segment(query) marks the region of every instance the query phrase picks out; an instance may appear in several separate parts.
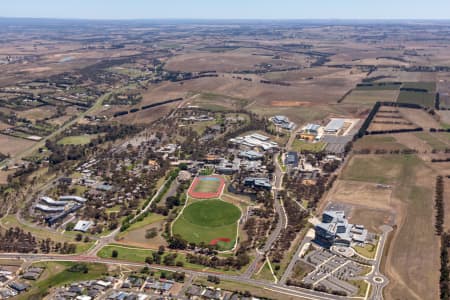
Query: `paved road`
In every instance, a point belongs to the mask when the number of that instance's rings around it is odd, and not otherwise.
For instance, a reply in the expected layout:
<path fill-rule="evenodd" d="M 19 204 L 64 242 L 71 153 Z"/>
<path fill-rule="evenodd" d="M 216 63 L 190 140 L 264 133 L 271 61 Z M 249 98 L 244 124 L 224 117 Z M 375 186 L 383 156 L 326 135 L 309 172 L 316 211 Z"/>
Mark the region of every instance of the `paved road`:
<path fill-rule="evenodd" d="M 257 254 L 255 258 L 251 264 L 247 269 L 243 276 L 246 278 L 251 278 L 252 276 L 257 270 L 258 265 L 262 261 L 280 235 L 282 229 L 286 227 L 287 222 L 285 213 L 280 201 L 278 198 L 278 190 L 282 189 L 283 172 L 277 158 L 279 153 L 276 153 L 272 156 L 275 164 L 275 173 L 272 192 L 274 199 L 274 207 L 276 212 L 278 216 L 278 221 L 275 228 L 271 233 L 267 239 L 262 249 L 257 249 Z"/>
<path fill-rule="evenodd" d="M 281 285 L 285 285 L 287 280 L 292 272 L 295 265 L 299 259 L 299 256 L 305 244 L 309 243 L 311 241 L 311 237 L 305 236 L 299 246 L 286 269 L 279 282 Z"/>
<path fill-rule="evenodd" d="M 269 282 L 244 278 L 241 276 L 212 273 L 197 271 L 186 270 L 182 268 L 161 266 L 157 265 L 152 265 L 149 267 L 160 270 L 175 272 L 184 272 L 191 276 L 202 276 L 202 277 L 213 274 L 223 280 L 238 282 L 259 287 L 263 289 L 271 290 L 278 293 L 295 297 L 300 299 L 317 300 L 341 300 L 346 298 L 310 290 L 292 287 L 285 287 Z M 134 267 L 140 267 L 149 266 L 144 263 L 137 263 L 108 259 L 104 259 L 96 257 L 86 256 L 61 255 L 49 254 L 31 254 L 9 253 L 7 254 L 0 254 L 0 259 L 21 259 L 28 262 L 53 261 L 65 261 L 80 262 L 101 263 L 111 265 L 118 265 Z"/>
<path fill-rule="evenodd" d="M 372 272 L 367 277 L 372 286 L 372 292 L 369 298 L 375 300 L 379 300 L 383 299 L 383 288 L 387 286 L 389 282 L 388 278 L 381 273 L 380 268 L 384 251 L 384 247 L 385 247 L 388 235 L 393 229 L 392 227 L 385 225 L 381 226 L 383 233 L 380 237 L 375 258 L 374 268 Z"/>

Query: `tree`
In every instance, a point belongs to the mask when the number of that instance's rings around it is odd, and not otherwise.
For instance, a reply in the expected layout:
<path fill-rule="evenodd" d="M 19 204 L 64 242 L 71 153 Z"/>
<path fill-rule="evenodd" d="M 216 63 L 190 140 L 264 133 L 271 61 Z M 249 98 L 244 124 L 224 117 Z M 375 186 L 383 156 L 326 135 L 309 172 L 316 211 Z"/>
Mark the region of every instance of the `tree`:
<path fill-rule="evenodd" d="M 117 250 L 113 250 L 111 255 L 113 259 L 114 258 L 117 258 L 118 256 L 118 251 Z"/>
<path fill-rule="evenodd" d="M 74 229 L 75 225 L 75 223 L 71 222 L 69 222 L 66 226 L 66 231 L 72 231 Z"/>
<path fill-rule="evenodd" d="M 80 241 L 82 241 L 83 237 L 84 236 L 80 233 L 76 233 L 78 234 L 76 235 L 75 240 L 79 242 Z"/>

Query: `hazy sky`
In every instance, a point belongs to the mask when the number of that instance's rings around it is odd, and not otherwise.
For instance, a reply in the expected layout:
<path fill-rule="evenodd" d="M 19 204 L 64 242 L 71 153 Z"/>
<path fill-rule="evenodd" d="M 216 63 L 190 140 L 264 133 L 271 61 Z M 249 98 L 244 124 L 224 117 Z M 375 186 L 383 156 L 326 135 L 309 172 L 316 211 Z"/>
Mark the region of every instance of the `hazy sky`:
<path fill-rule="evenodd" d="M 450 19 L 450 0 L 270 0 L 132 0 L 4 0 L 0 6 L 0 16 L 7 17 L 40 17 L 63 18 L 110 19 L 163 19 L 167 18 L 204 19 Z"/>

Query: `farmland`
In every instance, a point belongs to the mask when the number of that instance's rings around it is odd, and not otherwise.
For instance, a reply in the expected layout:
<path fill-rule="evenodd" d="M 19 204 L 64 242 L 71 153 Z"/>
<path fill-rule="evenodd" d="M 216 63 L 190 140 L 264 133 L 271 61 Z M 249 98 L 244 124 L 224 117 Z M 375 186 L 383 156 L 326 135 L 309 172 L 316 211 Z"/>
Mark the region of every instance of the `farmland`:
<path fill-rule="evenodd" d="M 376 156 L 354 156 L 343 172 L 342 179 L 374 183 L 392 184 L 392 194 L 384 196 L 384 202 L 382 206 L 376 199 L 381 196 L 382 191 L 376 192 L 372 202 L 368 201 L 359 203 L 373 210 L 364 212 L 365 218 L 370 215 L 370 220 L 374 221 L 378 219 L 378 225 L 385 223 L 385 213 L 377 211 L 380 209 L 395 211 L 395 222 L 399 224 L 391 243 L 384 267 L 391 280 L 396 283 L 387 287 L 387 293 L 394 298 L 403 295 L 418 295 L 424 299 L 433 299 L 437 293 L 437 289 L 430 290 L 429 287 L 437 287 L 438 269 L 438 253 L 437 249 L 438 239 L 435 237 L 433 227 L 428 225 L 433 222 L 433 211 L 431 187 L 433 180 L 432 171 L 422 160 L 415 156 L 407 155 L 401 156 L 380 155 Z M 428 253 L 428 260 L 420 259 L 420 253 Z M 354 218 L 364 223 L 359 214 L 355 212 Z M 414 263 L 415 269 L 409 269 L 406 265 Z M 409 247 L 410 243 L 414 243 L 415 247 Z M 353 204 L 358 204 L 356 197 Z M 369 226 L 374 227 L 369 223 L 365 223 Z M 388 189 L 385 193 L 391 193 Z"/>

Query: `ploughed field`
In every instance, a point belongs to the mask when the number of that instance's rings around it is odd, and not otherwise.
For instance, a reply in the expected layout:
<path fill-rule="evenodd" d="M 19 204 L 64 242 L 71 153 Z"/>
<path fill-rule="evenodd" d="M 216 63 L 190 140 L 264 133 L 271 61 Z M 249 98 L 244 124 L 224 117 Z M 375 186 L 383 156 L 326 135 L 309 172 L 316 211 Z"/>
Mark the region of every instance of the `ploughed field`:
<path fill-rule="evenodd" d="M 241 215 L 240 209 L 234 205 L 221 200 L 213 199 L 194 202 L 190 204 L 185 208 L 180 216 L 173 225 L 173 234 L 178 235 L 190 242 L 198 244 L 203 243 L 206 245 L 217 245 L 219 249 L 224 250 L 231 249 L 235 244 L 237 232 L 237 223 Z"/>

